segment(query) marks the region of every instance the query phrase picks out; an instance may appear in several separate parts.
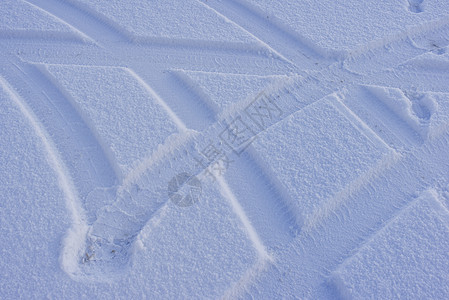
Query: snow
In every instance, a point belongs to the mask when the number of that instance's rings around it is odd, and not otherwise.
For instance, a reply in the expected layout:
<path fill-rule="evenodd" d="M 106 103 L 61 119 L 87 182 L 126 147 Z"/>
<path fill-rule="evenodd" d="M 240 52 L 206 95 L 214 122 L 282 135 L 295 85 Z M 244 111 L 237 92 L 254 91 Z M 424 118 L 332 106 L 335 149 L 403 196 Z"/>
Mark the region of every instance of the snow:
<path fill-rule="evenodd" d="M 0 30 L 4 31 L 11 30 L 20 30 L 25 31 L 29 30 L 42 31 L 55 31 L 70 32 L 69 27 L 62 22 L 59 22 L 58 19 L 42 10 L 24 1 L 13 1 L 7 0 L 1 2 L 2 17 Z M 29 16 L 28 18 L 23 18 L 23 14 Z"/>
<path fill-rule="evenodd" d="M 201 297 L 199 298 L 219 297 L 231 289 L 244 274 L 260 264 L 264 264 L 265 257 L 260 257 L 253 246 L 239 217 L 233 213 L 231 201 L 225 192 L 220 193 L 220 185 L 212 189 L 203 190 L 204 199 L 197 205 L 186 209 L 175 206 L 169 206 L 162 212 L 166 217 L 161 218 L 157 225 L 148 226 L 141 232 L 141 239 L 144 255 L 138 259 L 141 263 L 140 272 L 150 283 L 150 287 L 156 297 L 182 298 Z M 198 245 L 209 245 L 203 248 L 198 248 Z"/>
<path fill-rule="evenodd" d="M 421 298 L 444 299 L 449 297 L 449 155 L 449 28 L 448 1 L 436 0 L 361 1 L 296 1 L 210 0 L 166 1 L 8 0 L 0 2 L 0 237 L 1 299 L 55 298 L 59 299 L 136 298 L 167 299 L 252 299 Z"/>
<path fill-rule="evenodd" d="M 448 294 L 448 283 L 447 272 L 449 265 L 447 260 L 449 229 L 448 225 L 449 217 L 449 212 L 436 197 L 435 191 L 427 191 L 405 208 L 352 257 L 344 262 L 337 270 L 334 275 L 336 284 L 342 296 L 349 298 L 361 298 L 369 295 L 373 298 L 393 298 L 398 296 L 408 298 L 422 297 L 443 298 Z"/>
<path fill-rule="evenodd" d="M 183 82 L 203 99 L 218 114 L 229 109 L 234 104 L 242 102 L 247 99 L 253 99 L 268 86 L 277 84 L 289 78 L 286 76 L 251 76 L 238 74 L 201 72 L 183 71 L 178 71 L 178 75 Z"/>
<path fill-rule="evenodd" d="M 169 112 L 165 111 L 163 106 L 158 104 L 157 95 L 146 90 L 139 80 L 136 75 L 125 69 L 117 68 L 70 66 L 61 66 L 54 65 L 46 67 L 46 71 L 54 78 L 61 90 L 65 91 L 72 103 L 84 120 L 90 127 L 100 141 L 105 141 L 103 147 L 106 153 L 112 151 L 110 160 L 116 162 L 120 176 L 125 176 L 138 161 L 155 150 L 158 145 L 163 143 L 166 138 L 184 128 L 183 123 L 176 119 L 170 119 Z M 130 118 L 123 118 L 123 116 L 130 116 Z M 97 80 L 101 81 L 100 86 Z"/>
<path fill-rule="evenodd" d="M 0 20 L 0 36 L 5 37 L 24 37 L 39 36 L 54 37 L 62 39 L 83 39 L 87 38 L 77 30 L 60 19 L 37 7 L 31 4 L 21 0 L 14 1 L 12 0 L 5 0 L 0 3 L 0 11 L 2 11 L 2 17 Z M 25 18 L 22 16 L 28 16 Z"/>
<path fill-rule="evenodd" d="M 83 6 L 92 13 L 101 16 L 101 17 L 122 30 L 133 39 L 153 42 L 155 38 L 164 38 L 166 43 L 178 39 L 197 40 L 218 42 L 251 43 L 256 43 L 255 39 L 248 33 L 234 25 L 231 21 L 220 15 L 200 2 L 190 0 L 182 2 L 170 0 L 171 1 L 147 1 L 145 2 L 133 0 L 125 3 L 121 1 L 98 1 L 80 1 Z"/>
<path fill-rule="evenodd" d="M 388 159 L 388 154 L 394 152 L 376 139 L 370 139 L 370 133 L 364 133 L 351 123 L 358 121 L 349 119 L 339 110 L 338 98 L 330 96 L 311 105 L 285 119 L 261 134 L 253 146 L 263 162 L 272 169 L 273 175 L 280 180 L 290 196 L 289 205 L 300 223 L 314 217 L 318 207 L 326 207 L 332 198 L 344 197 L 342 193 L 345 188 L 353 191 L 358 188 L 356 180 L 374 168 L 379 168 L 379 161 Z M 313 185 L 314 189 L 301 188 Z"/>
<path fill-rule="evenodd" d="M 422 11 L 418 13 L 413 13 L 407 0 L 395 1 L 351 1 L 351 3 L 330 0 L 320 1 L 290 1 L 282 5 L 274 5 L 268 0 L 263 1 L 245 0 L 248 4 L 265 13 L 268 19 L 275 24 L 293 30 L 297 36 L 301 36 L 322 51 L 331 55 L 350 52 L 369 42 L 383 39 L 399 32 L 406 31 L 408 27 L 445 17 L 448 9 L 448 2 L 441 0 L 426 0 L 422 5 Z"/>

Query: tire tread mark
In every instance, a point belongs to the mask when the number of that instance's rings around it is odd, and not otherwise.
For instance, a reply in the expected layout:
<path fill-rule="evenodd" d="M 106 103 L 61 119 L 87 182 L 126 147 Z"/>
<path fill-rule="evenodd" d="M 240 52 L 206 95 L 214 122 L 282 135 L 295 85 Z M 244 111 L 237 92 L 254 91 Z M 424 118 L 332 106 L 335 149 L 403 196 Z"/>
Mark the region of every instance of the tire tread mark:
<path fill-rule="evenodd" d="M 316 68 L 316 64 L 321 64 L 323 60 L 331 62 L 328 57 L 335 57 L 337 54 L 332 54 L 308 41 L 297 33 L 286 27 L 276 23 L 263 16 L 263 12 L 243 1 L 228 0 L 222 1 L 206 1 L 202 0 L 203 3 L 232 20 L 238 25 L 254 36 L 265 44 L 274 49 L 289 61 L 293 62 L 297 67 Z"/>
<path fill-rule="evenodd" d="M 97 43 L 102 44 L 105 39 L 116 42 L 124 42 L 128 41 L 126 35 L 124 34 L 107 21 L 83 8 L 80 4 L 69 0 L 65 1 L 57 0 L 48 0 L 44 1 L 32 0 L 24 0 L 29 3 L 64 21 L 69 26 L 77 28 L 77 30 L 84 33 Z"/>

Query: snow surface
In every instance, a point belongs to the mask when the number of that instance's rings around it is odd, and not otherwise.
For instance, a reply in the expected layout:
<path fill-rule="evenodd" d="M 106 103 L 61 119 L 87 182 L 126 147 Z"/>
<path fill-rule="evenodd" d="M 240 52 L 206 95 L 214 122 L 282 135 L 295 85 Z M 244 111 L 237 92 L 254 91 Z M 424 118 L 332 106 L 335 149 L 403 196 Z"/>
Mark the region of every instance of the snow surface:
<path fill-rule="evenodd" d="M 2 12 L 2 17 L 0 20 L 0 36 L 5 37 L 14 37 L 18 38 L 25 37 L 30 38 L 43 36 L 48 37 L 53 36 L 62 39 L 75 39 L 77 35 L 83 35 L 80 32 L 62 20 L 52 15 L 38 7 L 22 0 L 5 0 L 0 3 L 0 9 Z"/>
<path fill-rule="evenodd" d="M 449 241 L 447 237 L 449 233 L 448 223 L 449 219 L 449 211 L 436 199 L 435 191 L 424 193 L 396 216 L 387 225 L 362 247 L 359 252 L 340 266 L 335 273 L 336 283 L 342 295 L 349 298 L 365 298 L 368 294 L 370 298 L 394 298 L 398 296 L 408 298 L 444 298 L 448 294 L 449 284 L 447 276 L 449 265 L 446 258 L 449 250 Z"/>
<path fill-rule="evenodd" d="M 200 2 L 189 0 L 181 2 L 172 0 L 168 1 L 143 1 L 133 0 L 125 2 L 116 0 L 112 1 L 78 1 L 90 12 L 96 15 L 110 23 L 115 27 L 126 32 L 132 39 L 153 41 L 155 40 L 150 38 L 165 38 L 167 42 L 179 39 L 186 40 L 195 40 L 219 42 L 239 42 L 254 43 L 255 39 L 251 35 L 235 25 L 229 20 Z"/>
<path fill-rule="evenodd" d="M 0 2 L 0 239 L 0 299 L 140 299 L 367 299 L 449 299 L 449 2 L 440 0 L 360 1 L 291 1 L 213 0 L 166 1 L 8 0 Z"/>
<path fill-rule="evenodd" d="M 272 1 L 266 0 L 261 1 L 243 0 L 242 2 L 254 7 L 264 13 L 273 22 L 289 29 L 299 36 L 304 38 L 324 51 L 330 53 L 350 52 L 372 41 L 382 40 L 417 24 L 424 24 L 428 21 L 446 17 L 449 9 L 449 2 L 442 0 L 429 0 L 421 1 L 411 0 L 389 1 L 353 1 L 349 2 L 327 0 L 319 1 L 308 0 L 304 1 L 289 1 L 283 5 L 273 5 Z"/>
<path fill-rule="evenodd" d="M 126 174 L 141 159 L 152 152 L 169 136 L 185 128 L 182 122 L 175 117 L 171 119 L 169 111 L 165 111 L 163 106 L 157 102 L 160 101 L 154 93 L 142 83 L 140 78 L 129 70 L 120 68 L 49 65 L 45 69 L 53 79 L 56 85 L 60 85 L 62 90 L 66 89 L 67 97 L 75 108 L 98 138 L 100 140 L 104 139 L 104 146 L 105 152 L 112 152 L 110 160 L 116 162 L 119 174 Z M 133 116 L 130 118 L 123 118 L 123 116 Z M 157 136 L 153 133 L 157 131 Z"/>

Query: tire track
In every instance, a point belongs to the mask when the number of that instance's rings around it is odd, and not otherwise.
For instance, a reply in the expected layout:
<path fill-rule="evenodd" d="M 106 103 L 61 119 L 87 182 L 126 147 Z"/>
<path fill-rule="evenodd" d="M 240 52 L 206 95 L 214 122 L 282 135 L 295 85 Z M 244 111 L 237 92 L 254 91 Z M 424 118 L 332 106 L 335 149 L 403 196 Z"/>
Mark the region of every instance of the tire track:
<path fill-rule="evenodd" d="M 34 130 L 37 137 L 41 140 L 47 155 L 48 162 L 53 169 L 57 176 L 59 185 L 65 196 L 65 200 L 67 208 L 70 213 L 72 220 L 72 227 L 69 231 L 66 237 L 61 254 L 62 268 L 70 275 L 78 266 L 75 264 L 64 264 L 64 262 L 72 262 L 66 259 L 68 255 L 71 256 L 73 249 L 78 249 L 83 246 L 83 241 L 78 237 L 85 235 L 87 231 L 86 220 L 82 204 L 80 203 L 78 194 L 74 184 L 65 164 L 61 158 L 57 149 L 53 143 L 48 132 L 45 130 L 44 125 L 40 122 L 20 95 L 0 76 L 0 86 L 4 89 L 26 118 Z"/>
<path fill-rule="evenodd" d="M 21 97 L 48 133 L 52 137 L 55 149 L 66 164 L 67 171 L 75 186 L 77 195 L 85 208 L 91 207 L 88 202 L 90 193 L 98 189 L 107 188 L 113 189 L 119 182 L 115 171 L 92 132 L 75 110 L 66 99 L 43 75 L 36 66 L 21 63 L 10 56 L 9 61 L 17 62 L 4 68 L 2 73 L 7 80 L 20 86 L 18 93 L 25 96 Z M 86 218 L 92 222 L 95 218 L 95 210 L 89 208 L 86 212 Z M 107 199 L 96 199 L 103 201 L 95 205 L 101 206 L 109 204 Z M 64 126 L 55 126 L 55 124 L 63 124 Z"/>
<path fill-rule="evenodd" d="M 94 41 L 100 45 L 104 42 L 124 42 L 128 41 L 127 37 L 119 31 L 96 16 L 80 8 L 70 1 L 52 0 L 39 1 L 37 0 L 24 0 L 32 5 L 40 8 L 60 19 L 70 26 L 76 27 L 78 31 L 83 33 L 88 36 Z"/>
<path fill-rule="evenodd" d="M 398 66 L 402 63 L 413 58 L 436 49 L 434 45 L 435 41 L 439 41 L 438 47 L 443 47 L 449 45 L 449 39 L 447 37 L 449 33 L 449 16 L 438 20 L 433 20 L 407 29 L 380 40 L 375 40 L 352 51 L 346 59 L 342 63 L 343 68 L 351 72 L 362 75 L 366 75 L 375 74 L 383 69 L 391 69 Z M 391 51 L 385 51 L 386 48 Z"/>
<path fill-rule="evenodd" d="M 410 90 L 429 91 L 445 93 L 449 93 L 449 86 L 445 83 L 449 81 L 449 73 L 437 72 L 414 71 L 404 68 L 400 68 L 395 70 L 383 72 L 381 76 L 369 76 L 366 81 L 376 85 L 394 88 L 399 88 L 403 90 Z"/>
<path fill-rule="evenodd" d="M 373 94 L 369 88 L 362 86 L 362 87 L 352 92 L 353 94 L 346 102 L 349 108 L 374 129 L 384 142 L 400 151 L 407 151 L 414 147 L 421 145 L 424 141 L 419 134 L 408 125 L 377 96 Z M 363 104 L 358 100 L 363 99 Z"/>
<path fill-rule="evenodd" d="M 287 59 L 295 64 L 298 68 L 315 69 L 323 64 L 329 65 L 332 61 L 326 58 L 328 54 L 325 50 L 318 47 L 311 42 L 306 40 L 290 30 L 280 25 L 269 19 L 269 16 L 263 16 L 263 12 L 241 1 L 230 0 L 222 1 L 207 1 L 202 0 L 203 3 L 232 20 L 239 26 L 243 28 L 259 39 Z"/>
<path fill-rule="evenodd" d="M 299 110 L 297 102 L 299 98 L 300 107 L 303 107 L 305 103 L 300 101 L 308 103 L 318 100 L 333 91 L 343 88 L 345 85 L 360 81 L 360 78 L 350 73 L 339 71 L 340 62 L 333 65 L 333 66 L 326 70 L 303 79 L 300 85 L 293 84 L 293 88 L 283 89 L 282 94 L 286 97 L 279 97 L 287 103 L 276 103 L 282 107 L 284 111 L 289 112 L 279 120 L 274 121 L 268 124 L 268 128 L 284 119 L 287 116 Z M 225 127 L 222 122 L 218 122 L 202 133 L 202 137 L 196 138 L 195 147 L 197 151 L 202 148 L 201 144 L 205 145 L 206 137 L 218 136 L 221 130 Z M 164 191 L 162 187 L 164 183 L 168 181 L 170 176 L 166 176 L 158 185 L 160 186 L 153 190 L 151 198 L 156 199 L 163 197 Z M 118 228 L 112 228 L 111 230 L 102 228 L 97 234 L 97 238 L 109 240 L 114 236 L 114 231 Z M 130 232 L 122 227 L 120 236 L 133 238 L 136 234 L 136 232 L 133 233 L 133 227 L 129 227 Z M 190 170 L 189 174 L 193 176 L 197 176 L 203 173 L 208 166 L 205 168 L 196 169 L 196 171 Z M 149 170 L 143 173 L 145 178 L 155 178 L 150 174 L 156 174 L 155 169 Z M 194 161 L 190 158 L 183 165 L 194 165 Z M 253 128 L 254 132 L 261 133 L 260 129 Z M 296 99 L 291 102 L 284 99 L 292 99 Z M 275 91 L 276 96 L 279 96 L 279 91 Z M 239 115 L 237 111 L 233 116 Z M 100 233 L 105 230 L 107 234 Z M 295 89 L 295 96 L 292 95 Z M 175 150 L 181 153 L 182 150 Z M 184 150 L 187 154 L 190 151 Z M 110 218 L 106 216 L 103 218 L 107 219 Z M 123 211 L 121 207 L 118 211 Z M 231 115 L 229 119 L 232 119 L 232 113 Z M 142 186 L 148 185 L 143 183 Z M 177 170 L 180 172 L 183 170 Z"/>
<path fill-rule="evenodd" d="M 103 20 L 93 13 L 75 6 L 52 0 L 53 6 L 46 3 L 48 9 L 81 29 L 103 45 L 103 49 L 86 45 L 76 46 L 74 50 L 70 44 L 56 49 L 54 44 L 32 43 L 37 48 L 29 52 L 28 45 L 22 47 L 19 42 L 7 45 L 7 51 L 25 51 L 20 56 L 27 60 L 42 63 L 56 63 L 94 65 L 118 65 L 128 67 L 129 64 L 143 79 L 143 83 L 155 88 L 164 100 L 184 91 L 167 92 L 162 80 L 172 80 L 169 75 L 155 78 L 167 69 L 178 68 L 236 73 L 265 75 L 269 72 L 284 74 L 296 69 L 278 57 L 272 58 L 269 51 L 258 53 L 255 48 L 246 49 L 232 44 L 199 43 L 195 45 L 188 41 L 177 41 L 173 44 L 163 40 L 150 40 L 158 45 L 138 45 L 129 43 L 130 39 L 127 32 L 108 24 L 109 20 Z M 155 212 L 167 204 L 166 185 L 175 172 L 185 171 L 185 165 L 193 166 L 195 162 L 191 153 L 197 153 L 212 138 L 216 138 L 225 127 L 228 121 L 236 117 L 240 112 L 236 111 L 218 122 L 187 126 L 202 130 L 202 134 L 198 136 L 189 136 L 167 143 L 160 152 L 144 161 L 123 184 L 119 189 L 118 198 L 114 204 L 106 208 L 114 208 L 119 216 L 124 216 L 123 223 L 118 222 L 119 228 L 100 222 L 104 219 L 108 222 L 117 216 L 103 209 L 92 228 L 91 234 L 96 232 L 98 238 L 113 239 L 120 235 L 128 238 L 117 238 L 124 248 L 123 257 L 116 260 L 119 265 L 127 261 L 130 255 L 127 251 L 129 244 Z M 401 45 L 412 35 L 424 36 L 430 31 L 438 31 L 433 34 L 439 36 L 448 22 L 443 21 L 417 27 L 414 31 L 388 38 L 386 43 L 372 43 L 362 49 L 356 51 L 345 61 L 331 65 L 328 69 L 308 77 L 298 85 L 289 86 L 280 93 L 272 92 L 286 101 L 284 109 L 286 113 L 283 117 L 270 123 L 267 128 L 283 120 L 289 115 L 300 110 L 305 106 L 336 90 L 345 89 L 348 85 L 364 83 L 367 78 L 341 70 L 341 66 L 354 73 L 359 72 L 352 66 L 364 60 L 372 66 L 371 74 L 376 74 L 389 67 L 391 62 L 403 61 L 429 50 L 418 49 L 411 47 L 412 51 L 398 55 L 394 53 L 386 53 L 382 48 L 389 44 Z M 292 42 L 320 62 L 323 57 L 301 40 L 266 21 L 258 13 L 245 8 L 253 21 L 272 34 L 280 32 L 279 39 L 264 41 L 269 45 L 278 45 L 275 49 L 290 46 L 283 51 L 290 52 L 286 57 L 299 64 L 304 59 L 291 48 Z M 185 107 L 180 99 L 163 101 L 182 119 L 179 112 Z M 228 14 L 233 14 L 233 19 L 243 21 L 245 14 L 241 10 L 233 10 L 225 5 L 220 8 Z M 79 261 L 79 253 L 73 253 L 64 259 L 70 265 L 77 265 Z M 192 174 L 201 175 L 206 168 L 193 168 Z M 49 92 L 46 102 L 58 97 L 57 92 Z M 206 110 L 197 114 L 201 123 L 208 114 Z M 134 199 L 138 205 L 132 207 L 126 206 L 127 199 Z M 372 54 L 379 49 L 383 55 L 380 61 Z M 135 215 L 139 208 L 145 210 L 144 217 Z M 148 204 L 145 200 L 165 199 L 161 202 Z M 74 18 L 67 16 L 67 4 L 74 14 Z M 253 128 L 256 136 L 265 130 Z M 234 1 L 229 1 L 233 8 L 240 5 Z M 147 75 L 146 67 L 151 68 L 153 75 Z M 78 20 L 77 16 L 88 21 L 84 24 Z M 98 230 L 101 224 L 111 228 Z M 251 24 L 243 26 L 254 32 Z M 21 81 L 21 86 L 26 86 L 27 79 Z M 271 37 L 269 33 L 265 38 L 262 32 L 261 40 Z M 173 108 L 178 105 L 182 107 L 177 111 Z M 67 161 L 74 161 L 71 157 L 67 155 Z M 100 37 L 103 31 L 107 38 Z M 97 163 L 96 158 L 88 163 Z M 312 69 L 316 67 L 306 64 Z M 193 101 L 191 96 L 188 104 Z M 39 108 L 32 108 L 38 112 Z M 101 30 L 97 31 L 97 25 Z M 84 269 L 90 272 L 88 267 Z"/>
<path fill-rule="evenodd" d="M 352 81 L 360 81 L 360 79 L 358 78 L 353 77 L 345 75 L 346 76 L 334 76 L 337 78 L 345 78 L 347 80 L 347 82 L 351 82 L 351 80 L 352 78 Z M 378 172 L 377 173 L 373 175 L 374 176 L 376 177 L 380 175 Z M 386 165 L 389 166 L 392 164 L 386 161 Z M 370 180 L 365 178 L 366 179 L 362 181 L 365 182 L 366 182 Z M 369 174 L 367 178 L 371 178 L 372 176 L 370 175 Z M 348 81 L 346 78 L 350 78 Z M 384 169 L 384 167 L 381 167 L 381 169 Z M 353 193 L 352 189 L 350 193 Z M 317 80 L 318 82 L 321 80 Z M 355 79 L 357 79 L 358 80 L 353 80 Z M 327 76 L 322 76 L 325 77 Z M 342 86 L 344 86 L 343 84 Z"/>
<path fill-rule="evenodd" d="M 161 101 L 165 102 L 165 106 L 174 112 L 173 114 L 179 119 L 185 124 L 183 130 L 184 132 L 187 128 L 201 132 L 214 122 L 214 112 L 194 95 L 181 85 L 174 75 L 170 71 L 156 72 L 146 72 L 146 70 L 136 65 L 133 69 L 142 74 L 141 83 L 146 85 L 155 89 L 160 96 Z"/>
<path fill-rule="evenodd" d="M 260 75 L 268 73 L 272 75 L 282 75 L 293 72 L 293 66 L 274 58 L 261 56 L 254 53 L 227 53 L 218 49 L 208 49 L 200 50 L 166 47 L 144 45 L 116 44 L 101 48 L 91 45 L 58 45 L 58 49 L 54 49 L 55 43 L 44 41 L 33 44 L 30 50 L 30 43 L 8 43 L 0 41 L 0 45 L 7 52 L 17 54 L 22 60 L 34 63 L 97 66 L 108 66 L 127 67 L 131 65 L 136 65 L 149 70 L 164 71 L 172 69 L 181 69 L 201 71 L 205 69 L 212 72 Z"/>
<path fill-rule="evenodd" d="M 346 259 L 352 256 L 356 250 L 374 233 L 381 229 L 384 223 L 409 203 L 423 187 L 434 186 L 448 171 L 449 162 L 446 155 L 449 138 L 449 133 L 447 130 L 438 137 L 406 154 L 394 167 L 387 170 L 380 176 L 375 178 L 366 186 L 356 193 L 350 196 L 349 200 L 330 217 L 312 231 L 304 233 L 278 254 L 278 261 L 289 260 L 289 265 L 279 265 L 259 277 L 257 286 L 253 286 L 246 295 L 254 297 L 276 294 L 281 297 L 287 297 L 293 293 L 297 297 L 309 299 L 327 298 L 331 296 L 327 279 L 334 270 Z M 394 179 L 400 178 L 409 174 L 410 181 L 399 181 Z M 283 290 L 283 286 L 290 286 L 294 289 L 289 291 Z M 435 157 L 441 157 L 441 160 L 435 161 Z M 283 285 L 278 284 L 279 280 L 283 280 Z"/>
<path fill-rule="evenodd" d="M 253 43 L 253 44 L 233 42 L 218 42 L 203 40 L 178 39 L 158 37 L 137 37 L 111 20 L 107 17 L 93 10 L 89 6 L 73 1 L 50 0 L 42 2 L 35 0 L 25 0 L 36 6 L 65 20 L 80 30 L 84 32 L 103 47 L 108 47 L 108 44 L 115 43 L 120 43 L 126 45 L 133 45 L 178 49 L 186 49 L 206 51 L 217 51 L 241 53 L 252 53 L 259 56 L 262 55 L 269 57 L 274 55 L 282 59 L 282 57 L 268 47 L 264 47 L 263 43 Z"/>
<path fill-rule="evenodd" d="M 5 3 L 1 3 L 1 9 L 4 10 L 5 18 L 6 23 L 2 24 L 0 32 L 0 39 L 15 39 L 19 41 L 26 41 L 31 42 L 35 40 L 56 40 L 61 43 L 65 42 L 70 43 L 94 43 L 94 41 L 76 28 L 49 12 L 31 3 L 22 0 L 20 1 L 5 1 Z M 33 23 L 25 26 L 21 26 L 9 18 L 9 14 L 13 13 L 12 8 L 23 12 L 32 13 L 32 18 Z"/>

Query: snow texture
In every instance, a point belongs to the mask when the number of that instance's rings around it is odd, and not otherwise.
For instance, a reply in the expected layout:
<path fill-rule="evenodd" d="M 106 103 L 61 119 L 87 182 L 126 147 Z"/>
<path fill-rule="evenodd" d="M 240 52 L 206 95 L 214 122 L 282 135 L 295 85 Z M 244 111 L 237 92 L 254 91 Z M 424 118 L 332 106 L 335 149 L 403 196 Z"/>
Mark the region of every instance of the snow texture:
<path fill-rule="evenodd" d="M 0 241 L 2 279 L 0 283 L 0 299 L 182 299 L 336 299 L 449 298 L 449 84 L 449 2 L 441 0 L 355 1 L 308 1 L 198 0 L 178 1 L 34 0 L 0 1 Z"/>

